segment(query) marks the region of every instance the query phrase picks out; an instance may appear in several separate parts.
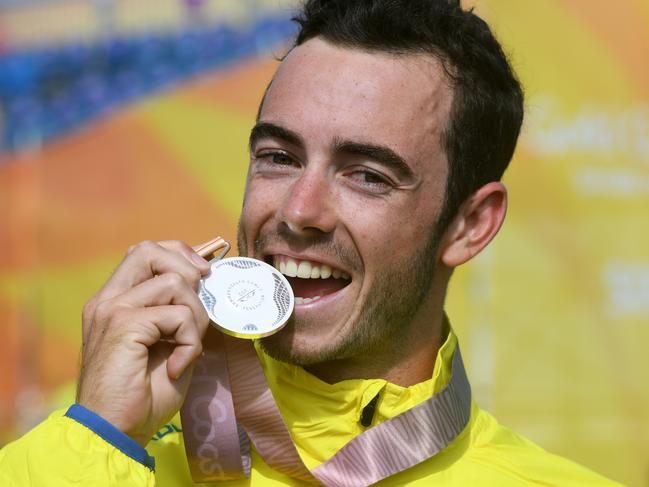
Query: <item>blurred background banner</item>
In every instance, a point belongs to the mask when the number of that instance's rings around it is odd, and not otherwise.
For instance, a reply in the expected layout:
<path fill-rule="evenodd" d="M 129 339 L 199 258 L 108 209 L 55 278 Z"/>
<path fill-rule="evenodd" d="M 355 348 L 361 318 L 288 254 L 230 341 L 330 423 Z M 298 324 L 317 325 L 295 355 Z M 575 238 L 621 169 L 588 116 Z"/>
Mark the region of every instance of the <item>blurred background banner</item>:
<path fill-rule="evenodd" d="M 0 0 L 0 446 L 28 430 L 54 408 L 73 402 L 79 354 L 81 307 L 113 271 L 130 245 L 144 239 L 181 239 L 194 244 L 220 234 L 234 242 L 248 158 L 246 144 L 260 98 L 295 29 L 289 19 L 295 2 L 273 0 Z M 583 0 L 473 0 L 470 4 L 495 27 L 526 88 L 528 110 L 522 137 L 506 180 L 510 193 L 510 211 L 502 232 L 486 253 L 455 273 L 449 294 L 448 311 L 462 341 L 476 398 L 502 422 L 548 448 L 631 486 L 649 486 L 649 129 L 649 0 L 598 2 Z"/>

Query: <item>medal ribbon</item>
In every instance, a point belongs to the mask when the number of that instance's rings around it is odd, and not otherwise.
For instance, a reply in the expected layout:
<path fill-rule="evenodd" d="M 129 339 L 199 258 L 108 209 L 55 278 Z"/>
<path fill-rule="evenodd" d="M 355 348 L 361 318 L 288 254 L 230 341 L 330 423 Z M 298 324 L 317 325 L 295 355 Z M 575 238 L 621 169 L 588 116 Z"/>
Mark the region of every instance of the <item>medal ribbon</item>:
<path fill-rule="evenodd" d="M 450 444 L 464 429 L 469 422 L 471 405 L 471 392 L 458 345 L 452 358 L 452 373 L 449 383 L 436 394 L 419 405 L 356 436 L 326 462 L 309 471 L 301 460 L 269 388 L 252 342 L 223 335 L 211 328 L 206 337 L 204 354 L 195 366 L 194 375 L 181 414 L 186 453 L 194 482 L 206 482 L 247 478 L 250 470 L 249 437 L 265 463 L 277 471 L 291 477 L 332 487 L 365 487 L 413 466 L 435 455 Z M 242 428 L 246 434 L 238 435 Z"/>

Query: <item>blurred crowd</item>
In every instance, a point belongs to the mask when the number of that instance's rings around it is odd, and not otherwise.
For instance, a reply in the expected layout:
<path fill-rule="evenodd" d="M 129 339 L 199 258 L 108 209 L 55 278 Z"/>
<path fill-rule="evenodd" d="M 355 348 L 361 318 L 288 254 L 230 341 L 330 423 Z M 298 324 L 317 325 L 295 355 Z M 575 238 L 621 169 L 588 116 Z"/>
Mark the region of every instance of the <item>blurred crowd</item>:
<path fill-rule="evenodd" d="M 166 31 L 154 30 L 110 35 L 114 28 L 111 7 L 113 0 L 94 0 L 98 14 L 102 16 L 102 35 L 80 41 L 17 46 L 5 45 L 0 54 L 0 97 L 1 123 L 0 152 L 16 152 L 38 148 L 42 144 L 130 101 L 198 74 L 254 53 L 289 37 L 294 28 L 284 11 L 274 15 L 251 16 L 248 22 L 235 24 L 231 22 L 206 21 L 202 16 L 205 0 L 183 0 L 186 16 L 180 28 Z"/>

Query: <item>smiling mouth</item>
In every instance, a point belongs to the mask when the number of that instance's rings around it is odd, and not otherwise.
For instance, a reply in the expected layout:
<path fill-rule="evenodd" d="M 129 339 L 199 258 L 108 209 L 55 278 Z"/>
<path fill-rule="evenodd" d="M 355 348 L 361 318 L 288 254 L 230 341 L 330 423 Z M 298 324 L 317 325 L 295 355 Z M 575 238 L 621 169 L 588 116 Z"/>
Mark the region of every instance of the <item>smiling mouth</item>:
<path fill-rule="evenodd" d="M 276 255 L 268 258 L 273 266 L 286 277 L 294 292 L 296 305 L 308 304 L 328 295 L 338 292 L 351 283 L 351 276 L 345 272 L 321 263 L 308 260 L 300 260 L 280 255 Z"/>

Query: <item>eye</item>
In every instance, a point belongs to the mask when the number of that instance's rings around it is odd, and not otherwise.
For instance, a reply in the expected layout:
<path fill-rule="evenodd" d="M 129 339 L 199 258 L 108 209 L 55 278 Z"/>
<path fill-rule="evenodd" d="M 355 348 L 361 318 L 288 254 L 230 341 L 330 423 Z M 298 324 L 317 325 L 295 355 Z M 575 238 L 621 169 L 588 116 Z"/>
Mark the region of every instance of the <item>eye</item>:
<path fill-rule="evenodd" d="M 389 182 L 385 178 L 378 174 L 371 171 L 357 171 L 357 176 L 361 178 L 364 183 L 371 184 L 386 184 Z"/>
<path fill-rule="evenodd" d="M 256 155 L 255 158 L 258 160 L 269 164 L 281 166 L 293 166 L 296 162 L 290 155 L 284 152 L 280 151 L 265 151 Z"/>
<path fill-rule="evenodd" d="M 351 179 L 354 184 L 358 185 L 367 190 L 378 193 L 383 193 L 388 191 L 394 186 L 391 180 L 387 177 L 376 171 L 365 168 L 356 168 L 358 169 L 353 169 L 347 172 L 347 177 Z"/>

